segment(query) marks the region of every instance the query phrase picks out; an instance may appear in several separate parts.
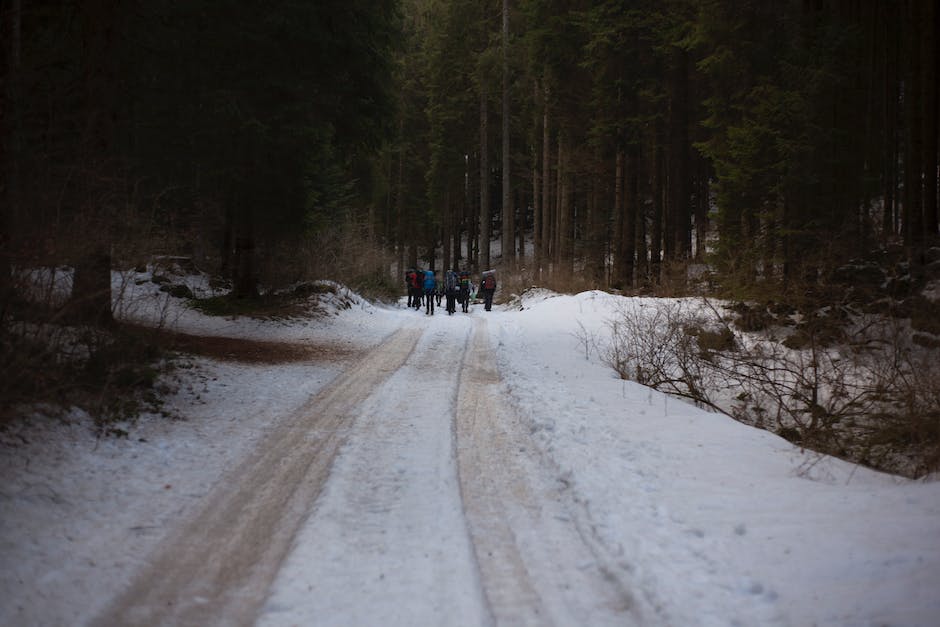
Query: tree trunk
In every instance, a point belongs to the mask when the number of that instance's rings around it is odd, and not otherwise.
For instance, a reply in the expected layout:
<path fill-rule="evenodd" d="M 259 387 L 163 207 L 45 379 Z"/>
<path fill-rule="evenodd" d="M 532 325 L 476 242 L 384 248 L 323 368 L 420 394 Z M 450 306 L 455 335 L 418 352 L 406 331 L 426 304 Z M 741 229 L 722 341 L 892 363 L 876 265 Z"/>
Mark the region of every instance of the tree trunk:
<path fill-rule="evenodd" d="M 690 168 L 688 129 L 688 111 L 689 91 L 688 68 L 688 53 L 676 47 L 673 52 L 674 62 L 672 96 L 670 101 L 669 136 L 668 210 L 669 218 L 668 231 L 665 236 L 667 241 L 667 254 L 671 261 L 686 260 L 691 256 Z"/>
<path fill-rule="evenodd" d="M 442 261 L 443 265 L 442 270 L 448 270 L 452 269 L 451 243 L 452 239 L 451 234 L 453 230 L 453 219 L 450 198 L 450 191 L 449 186 L 445 192 L 444 212 L 441 238 L 443 251 L 442 254 Z"/>
<path fill-rule="evenodd" d="M 590 179 L 590 188 L 588 192 L 588 209 L 587 232 L 585 258 L 594 290 L 606 288 L 606 274 L 607 244 L 606 240 L 608 216 L 606 200 L 602 200 L 602 182 L 600 173 L 594 173 Z M 599 154 L 595 160 L 598 165 L 601 161 Z"/>
<path fill-rule="evenodd" d="M 622 233 L 623 275 L 624 284 L 627 289 L 632 288 L 634 284 L 634 260 L 636 255 L 637 219 L 639 211 L 639 194 L 638 190 L 639 176 L 639 160 L 636 146 L 632 145 L 626 148 L 625 170 L 623 177 L 623 229 Z"/>
<path fill-rule="evenodd" d="M 462 237 L 463 225 L 466 212 L 466 197 L 465 190 L 461 189 L 459 201 L 455 206 L 453 212 L 453 228 L 451 233 L 452 245 L 452 258 L 451 269 L 457 270 L 463 257 L 462 254 Z"/>
<path fill-rule="evenodd" d="M 630 287 L 631 281 L 627 273 L 627 264 L 624 235 L 625 223 L 625 215 L 623 199 L 624 175 L 624 149 L 618 144 L 616 151 L 614 164 L 613 189 L 612 201 L 613 203 L 614 227 L 613 248 L 615 253 L 614 274 L 613 285 L 623 289 Z"/>
<path fill-rule="evenodd" d="M 560 274 L 560 269 L 562 265 L 562 257 L 561 252 L 562 248 L 561 237 L 563 227 L 562 223 L 563 219 L 564 206 L 562 195 L 563 180 L 565 175 L 562 160 L 563 156 L 562 131 L 558 132 L 555 160 L 555 174 L 553 208 L 552 269 L 553 278 L 557 278 Z"/>
<path fill-rule="evenodd" d="M 502 231 L 501 235 L 503 264 L 510 270 L 515 266 L 514 243 L 515 210 L 512 200 L 510 152 L 510 84 L 508 57 L 509 29 L 509 13 L 508 0 L 503 0 L 502 5 L 502 150 L 502 200 L 501 205 Z"/>
<path fill-rule="evenodd" d="M 566 281 L 573 276 L 573 232 L 574 222 L 572 196 L 571 190 L 572 184 L 571 178 L 568 168 L 568 151 L 567 142 L 560 136 L 558 149 L 559 189 L 558 222 L 558 240 L 559 244 L 558 263 L 562 280 Z"/>
<path fill-rule="evenodd" d="M 663 225 L 664 204 L 663 199 L 664 160 L 660 129 L 657 128 L 654 151 L 653 168 L 653 174 L 651 184 L 651 192 L 653 200 L 652 213 L 652 224 L 649 247 L 650 255 L 649 269 L 651 283 L 659 284 L 662 259 Z"/>
<path fill-rule="evenodd" d="M 696 199 L 695 208 L 695 258 L 698 263 L 705 263 L 710 189 L 709 185 L 708 164 L 704 158 L 698 158 L 698 175 L 696 179 L 697 191 L 695 195 Z"/>
<path fill-rule="evenodd" d="M 527 213 L 527 200 L 524 193 L 519 189 L 513 195 L 513 201 L 516 216 L 514 228 L 518 247 L 516 253 L 517 267 L 521 267 L 525 262 L 526 252 L 525 237 Z"/>
<path fill-rule="evenodd" d="M 488 104 L 485 90 L 481 90 L 480 101 L 480 238 L 479 247 L 480 245 L 479 261 L 482 270 L 490 270 L 490 250 L 491 228 L 489 182 L 488 142 L 489 129 L 488 114 Z"/>
<path fill-rule="evenodd" d="M 258 275 L 256 265 L 256 250 L 255 227 L 253 217 L 253 207 L 247 205 L 248 199 L 239 200 L 241 206 L 235 208 L 234 246 L 233 257 L 233 273 L 232 277 L 233 289 L 233 296 L 237 298 L 254 298 L 258 296 Z"/>
<path fill-rule="evenodd" d="M 405 220 L 403 170 L 403 150 L 401 145 L 404 140 L 404 113 L 399 113 L 398 142 L 397 153 L 398 159 L 394 186 L 395 192 L 395 203 L 396 225 L 395 229 L 397 257 L 397 279 L 401 281 L 404 276 L 406 261 L 405 257 L 406 253 L 407 224 Z"/>
<path fill-rule="evenodd" d="M 551 162 L 551 142 L 549 122 L 549 100 L 550 92 L 547 83 L 544 90 L 543 135 L 542 147 L 543 151 L 542 160 L 542 225 L 540 259 L 538 270 L 540 280 L 544 280 L 544 267 L 550 263 L 552 252 L 552 235 L 553 219 L 552 214 L 553 196 L 551 192 L 552 187 Z"/>
<path fill-rule="evenodd" d="M 470 182 L 480 177 L 471 177 L 471 173 L 475 167 L 479 171 L 479 164 L 475 161 L 468 164 L 468 170 L 466 179 L 468 182 L 468 191 L 467 196 L 469 213 L 467 221 L 467 270 L 475 269 L 479 269 L 479 251 L 478 244 L 480 224 L 480 201 L 482 197 L 478 189 L 474 189 Z"/>
<path fill-rule="evenodd" d="M 539 128 L 538 114 L 535 118 L 535 131 L 533 135 L 536 145 L 533 150 L 532 180 L 533 208 L 533 262 L 532 269 L 534 282 L 539 285 L 541 279 L 542 247 L 542 240 L 543 200 L 540 187 L 541 181 L 539 170 L 540 152 L 538 144 Z M 539 94 L 537 83 L 534 89 L 534 102 L 538 102 Z"/>
<path fill-rule="evenodd" d="M 11 300 L 14 283 L 12 279 L 13 261 L 14 230 L 20 206 L 20 95 L 21 37 L 21 0 L 13 0 L 9 9 L 9 49 L 5 52 L 9 54 L 9 60 L 5 89 L 0 95 L 0 112 L 5 112 L 0 119 L 0 175 L 7 180 L 6 190 L 0 184 L 0 193 L 6 192 L 6 199 L 0 199 L 0 324 L 7 312 L 2 308 Z M 6 33 L 7 23 L 0 23 L 0 33 Z"/>
<path fill-rule="evenodd" d="M 117 42 L 119 1 L 115 0 L 85 0 L 80 6 L 82 33 L 83 68 L 85 107 L 80 152 L 82 175 L 77 201 L 80 211 L 76 228 L 89 238 L 78 243 L 72 292 L 66 311 L 70 319 L 81 324 L 108 325 L 112 323 L 110 278 L 112 221 L 106 211 L 112 203 L 114 173 L 113 126 L 117 104 L 117 91 L 115 61 L 115 46 Z"/>
<path fill-rule="evenodd" d="M 636 218 L 636 236 L 634 241 L 636 242 L 636 267 L 635 274 L 636 278 L 635 285 L 646 286 L 649 281 L 649 253 L 647 233 L 647 223 L 645 206 L 641 200 L 641 196 L 639 192 L 639 181 L 647 179 L 639 177 L 638 171 L 638 189 L 636 210 L 635 214 Z M 639 156 L 638 154 L 637 170 L 641 167 L 639 161 Z"/>
<path fill-rule="evenodd" d="M 926 2 L 923 26 L 925 33 L 923 40 L 924 64 L 924 144 L 924 204 L 923 209 L 925 234 L 932 240 L 938 235 L 937 171 L 938 159 L 938 96 L 937 73 L 938 55 L 940 51 L 937 40 L 940 16 L 935 2 Z"/>
<path fill-rule="evenodd" d="M 909 22 L 909 52 L 908 79 L 910 88 L 906 99 L 907 103 L 908 131 L 907 159 L 905 165 L 905 182 L 904 225 L 905 243 L 912 261 L 919 257 L 919 250 L 923 237 L 923 209 L 922 160 L 924 143 L 923 138 L 923 98 L 921 61 L 922 57 L 922 15 L 920 0 L 910 0 L 908 12 Z"/>
<path fill-rule="evenodd" d="M 884 11 L 881 15 L 885 26 L 885 67 L 883 103 L 884 111 L 884 134 L 883 155 L 884 163 L 883 186 L 884 204 L 882 226 L 882 240 L 885 245 L 897 231 L 897 140 L 898 72 L 898 52 L 899 40 L 893 11 Z"/>

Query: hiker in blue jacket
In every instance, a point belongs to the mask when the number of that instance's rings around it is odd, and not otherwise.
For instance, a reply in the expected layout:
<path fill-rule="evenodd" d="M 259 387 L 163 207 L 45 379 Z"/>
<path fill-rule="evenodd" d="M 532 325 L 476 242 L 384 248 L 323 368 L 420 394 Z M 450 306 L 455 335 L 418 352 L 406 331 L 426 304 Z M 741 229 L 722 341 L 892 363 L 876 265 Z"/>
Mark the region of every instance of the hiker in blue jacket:
<path fill-rule="evenodd" d="M 426 303 L 426 315 L 434 315 L 434 298 L 437 287 L 437 283 L 434 271 L 432 269 L 425 272 L 424 284 L 423 284 Z"/>

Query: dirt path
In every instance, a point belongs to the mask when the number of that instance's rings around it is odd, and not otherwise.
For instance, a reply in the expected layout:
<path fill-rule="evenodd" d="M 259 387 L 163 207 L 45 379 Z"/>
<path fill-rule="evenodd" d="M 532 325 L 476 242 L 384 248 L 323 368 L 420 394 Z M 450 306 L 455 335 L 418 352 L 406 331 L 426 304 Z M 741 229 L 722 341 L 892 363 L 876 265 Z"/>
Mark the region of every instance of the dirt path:
<path fill-rule="evenodd" d="M 416 328 L 403 328 L 361 360 L 277 429 L 266 444 L 211 492 L 201 509 L 155 551 L 156 558 L 93 624 L 104 626 L 124 625 L 229 625 L 252 624 L 295 534 L 323 486 L 333 460 L 344 439 L 350 411 L 407 360 L 422 332 Z"/>

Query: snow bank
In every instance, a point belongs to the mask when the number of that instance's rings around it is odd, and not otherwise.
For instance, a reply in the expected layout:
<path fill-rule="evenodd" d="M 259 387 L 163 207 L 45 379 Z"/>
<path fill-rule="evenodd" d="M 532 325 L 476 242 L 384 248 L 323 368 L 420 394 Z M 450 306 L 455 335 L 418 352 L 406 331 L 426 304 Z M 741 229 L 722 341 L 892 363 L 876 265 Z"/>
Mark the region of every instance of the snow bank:
<path fill-rule="evenodd" d="M 492 328 L 498 343 L 497 357 L 507 392 L 526 416 L 542 448 L 557 462 L 561 478 L 572 485 L 613 563 L 639 583 L 649 624 L 934 625 L 940 611 L 940 483 L 914 483 L 801 450 L 781 438 L 620 379 L 591 352 L 585 352 L 584 335 L 602 336 L 605 323 L 626 300 L 596 291 L 575 295 L 550 297 L 543 292 L 523 300 L 521 311 L 494 313 Z"/>

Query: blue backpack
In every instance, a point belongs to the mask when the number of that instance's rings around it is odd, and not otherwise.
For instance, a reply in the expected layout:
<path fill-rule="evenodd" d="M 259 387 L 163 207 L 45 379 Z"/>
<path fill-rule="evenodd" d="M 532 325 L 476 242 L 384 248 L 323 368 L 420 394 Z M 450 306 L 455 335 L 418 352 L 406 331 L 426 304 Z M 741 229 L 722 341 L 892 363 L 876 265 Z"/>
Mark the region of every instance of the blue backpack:
<path fill-rule="evenodd" d="M 435 291 L 437 286 L 435 277 L 434 272 L 429 270 L 425 272 L 425 276 L 423 286 L 426 291 Z"/>

